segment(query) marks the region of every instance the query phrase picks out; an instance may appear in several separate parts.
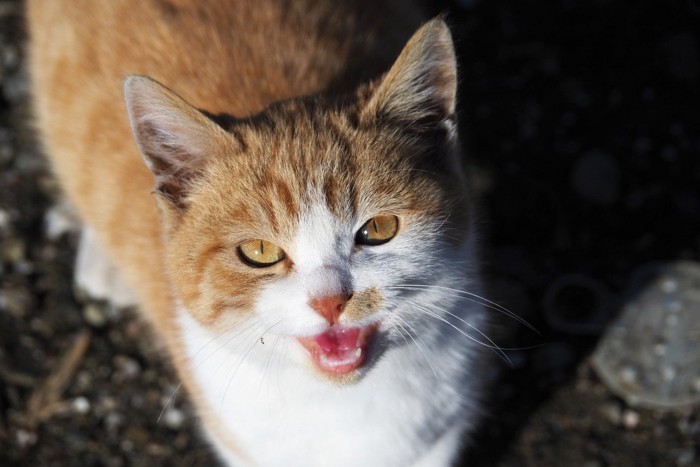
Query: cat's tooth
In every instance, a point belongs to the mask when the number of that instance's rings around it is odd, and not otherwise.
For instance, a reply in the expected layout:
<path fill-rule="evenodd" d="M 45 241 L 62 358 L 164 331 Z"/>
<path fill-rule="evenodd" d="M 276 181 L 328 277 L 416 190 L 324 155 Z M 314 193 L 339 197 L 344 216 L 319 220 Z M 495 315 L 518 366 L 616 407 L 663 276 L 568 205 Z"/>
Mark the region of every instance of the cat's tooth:
<path fill-rule="evenodd" d="M 323 354 L 320 355 L 320 365 L 326 367 L 333 368 L 344 365 L 351 364 L 355 362 L 360 358 L 362 354 L 362 348 L 357 348 L 353 353 L 346 358 L 342 360 L 338 360 L 330 359 L 327 355 Z"/>

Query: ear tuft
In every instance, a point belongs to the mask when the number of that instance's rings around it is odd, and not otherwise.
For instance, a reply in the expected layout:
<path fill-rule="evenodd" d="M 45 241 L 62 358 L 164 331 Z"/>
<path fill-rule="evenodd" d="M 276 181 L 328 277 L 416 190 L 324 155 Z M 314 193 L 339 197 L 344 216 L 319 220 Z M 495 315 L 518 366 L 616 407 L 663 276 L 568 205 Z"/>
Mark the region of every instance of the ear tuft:
<path fill-rule="evenodd" d="M 168 88 L 145 76 L 129 76 L 124 82 L 124 95 L 134 138 L 147 165 L 156 178 L 156 192 L 164 196 L 166 200 L 179 207 L 185 206 L 187 190 L 192 182 L 200 172 L 207 159 L 216 149 L 215 144 L 226 134 L 223 130 L 198 110 L 193 107 Z"/>
<path fill-rule="evenodd" d="M 421 127 L 437 125 L 447 125 L 450 130 L 454 130 L 457 86 L 457 68 L 453 42 L 448 27 L 442 19 L 438 18 L 426 23 L 412 36 L 395 62 L 372 95 L 361 113 L 361 119 L 389 118 Z"/>

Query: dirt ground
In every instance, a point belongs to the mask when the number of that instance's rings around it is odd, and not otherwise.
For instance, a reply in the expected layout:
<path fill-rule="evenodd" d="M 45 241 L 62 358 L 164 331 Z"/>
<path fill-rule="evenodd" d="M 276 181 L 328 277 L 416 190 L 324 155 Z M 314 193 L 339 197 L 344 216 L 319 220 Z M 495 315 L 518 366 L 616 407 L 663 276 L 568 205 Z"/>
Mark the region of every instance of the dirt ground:
<path fill-rule="evenodd" d="M 611 0 L 524 2 L 520 0 L 440 2 L 448 11 L 460 58 L 460 120 L 472 185 L 483 201 L 486 267 L 491 296 L 532 322 L 541 334 L 505 324 L 499 343 L 508 348 L 512 365 L 502 364 L 502 376 L 493 387 L 486 419 L 462 462 L 470 466 L 700 466 L 700 408 L 691 406 L 663 410 L 630 406 L 604 386 L 589 363 L 597 342 L 621 307 L 632 277 L 647 264 L 660 261 L 700 261 L 700 6 L 693 0 L 624 2 Z M 173 372 L 133 310 L 117 310 L 75 295 L 71 282 L 76 235 L 62 228 L 57 184 L 48 171 L 31 125 L 20 2 L 0 0 L 0 465 L 74 466 L 173 465 L 215 466 L 215 460 L 199 434 L 197 422 Z"/>

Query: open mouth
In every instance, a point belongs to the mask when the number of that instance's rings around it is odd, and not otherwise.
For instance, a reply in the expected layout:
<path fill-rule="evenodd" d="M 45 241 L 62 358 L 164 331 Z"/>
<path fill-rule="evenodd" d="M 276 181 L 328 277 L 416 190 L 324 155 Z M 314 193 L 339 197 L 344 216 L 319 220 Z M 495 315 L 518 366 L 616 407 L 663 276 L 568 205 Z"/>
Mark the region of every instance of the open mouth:
<path fill-rule="evenodd" d="M 318 368 L 325 372 L 338 375 L 347 374 L 361 367 L 366 360 L 368 347 L 377 326 L 359 327 L 348 327 L 335 324 L 321 334 L 312 337 L 296 338 L 308 352 Z"/>

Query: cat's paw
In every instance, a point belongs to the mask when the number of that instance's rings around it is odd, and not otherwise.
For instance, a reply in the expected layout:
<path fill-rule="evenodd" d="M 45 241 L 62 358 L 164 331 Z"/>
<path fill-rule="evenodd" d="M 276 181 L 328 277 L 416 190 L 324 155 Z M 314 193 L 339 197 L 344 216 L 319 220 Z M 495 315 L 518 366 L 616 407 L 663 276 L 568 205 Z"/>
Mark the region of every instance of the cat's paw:
<path fill-rule="evenodd" d="M 136 305 L 136 300 L 133 293 L 122 277 L 114 264 L 110 260 L 91 229 L 84 227 L 81 234 L 75 269 L 75 285 L 78 291 L 85 294 L 93 299 L 108 301 L 117 308 L 124 308 Z"/>

